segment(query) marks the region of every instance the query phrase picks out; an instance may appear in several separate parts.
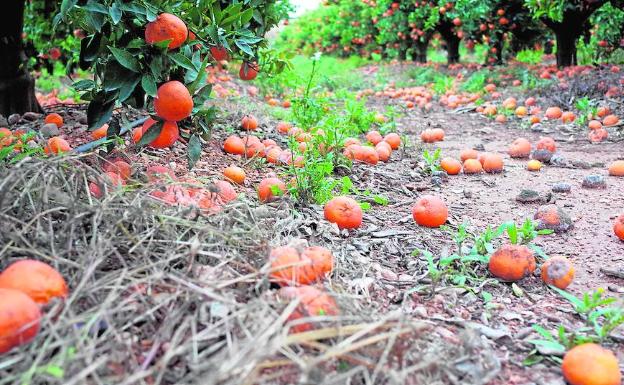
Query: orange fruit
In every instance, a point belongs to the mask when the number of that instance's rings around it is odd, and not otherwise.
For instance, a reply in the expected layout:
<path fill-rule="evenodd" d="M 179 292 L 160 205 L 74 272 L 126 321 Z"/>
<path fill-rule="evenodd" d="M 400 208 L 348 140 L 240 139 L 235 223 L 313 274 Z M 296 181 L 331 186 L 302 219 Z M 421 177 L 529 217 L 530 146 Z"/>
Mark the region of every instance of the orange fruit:
<path fill-rule="evenodd" d="M 530 160 L 527 164 L 527 169 L 530 171 L 540 171 L 542 166 L 542 164 L 539 160 L 533 159 L 534 160 Z"/>
<path fill-rule="evenodd" d="M 356 229 L 361 226 L 363 218 L 363 211 L 357 201 L 349 197 L 344 196 L 340 196 L 332 199 L 325 204 L 324 209 L 324 215 L 325 219 L 332 223 L 336 223 L 340 229 Z"/>
<path fill-rule="evenodd" d="M 361 162 L 373 165 L 377 164 L 379 160 L 379 157 L 376 150 L 374 148 L 367 146 L 355 146 L 354 152 L 354 159 Z"/>
<path fill-rule="evenodd" d="M 0 288 L 0 355 L 8 352 L 19 345 L 25 344 L 33 340 L 39 332 L 41 315 L 39 307 L 29 296 L 19 290 Z"/>
<path fill-rule="evenodd" d="M 553 138 L 549 137 L 542 137 L 536 144 L 536 149 L 541 150 L 546 150 L 553 153 L 556 152 L 556 144 Z"/>
<path fill-rule="evenodd" d="M 569 111 L 565 111 L 567 112 L 562 113 L 561 119 L 563 123 L 571 123 L 575 121 L 576 117 L 574 113 Z"/>
<path fill-rule="evenodd" d="M 588 135 L 589 140 L 593 143 L 598 143 L 608 138 L 608 131 L 603 128 L 599 128 L 601 129 L 591 130 Z"/>
<path fill-rule="evenodd" d="M 267 162 L 274 164 L 278 164 L 279 158 L 282 152 L 281 148 L 275 146 L 268 149 L 265 154 Z"/>
<path fill-rule="evenodd" d="M 609 115 L 604 117 L 603 122 L 602 122 L 604 126 L 612 126 L 618 124 L 619 120 L 619 118 L 615 115 Z"/>
<path fill-rule="evenodd" d="M 172 121 L 165 121 L 163 125 L 160 133 L 157 138 L 148 144 L 151 148 L 162 149 L 170 147 L 179 139 L 179 130 L 176 122 Z M 156 119 L 148 118 L 141 127 L 141 131 L 135 130 L 133 133 L 133 139 L 137 144 L 148 129 L 156 123 Z"/>
<path fill-rule="evenodd" d="M 283 122 L 283 121 L 278 123 L 276 129 L 277 127 L 278 132 L 282 134 L 289 134 L 291 129 L 293 128 L 292 124 L 287 122 Z"/>
<path fill-rule="evenodd" d="M 618 160 L 611 163 L 608 168 L 609 175 L 614 176 L 624 176 L 624 160 Z"/>
<path fill-rule="evenodd" d="M 468 159 L 477 159 L 479 155 L 478 151 L 477 151 L 473 149 L 465 149 L 460 152 L 460 159 L 463 163 L 464 162 Z"/>
<path fill-rule="evenodd" d="M 555 286 L 560 289 L 564 289 L 568 287 L 574 278 L 575 272 L 574 267 L 568 259 L 564 257 L 552 257 L 543 264 L 541 268 L 541 275 L 542 279 L 546 284 Z"/>
<path fill-rule="evenodd" d="M 462 167 L 462 163 L 454 158 L 447 157 L 442 159 L 440 163 L 440 167 L 449 175 L 458 175 L 461 171 Z"/>
<path fill-rule="evenodd" d="M 298 300 L 299 304 L 288 318 L 288 321 L 296 321 L 302 319 L 321 316 L 334 316 L 339 314 L 339 310 L 334 299 L 327 293 L 312 286 L 301 286 L 297 287 L 291 286 L 286 286 L 279 290 L 278 295 L 280 298 L 290 300 Z M 298 323 L 294 324 L 290 330 L 296 333 L 300 333 L 313 330 L 315 326 L 313 322 Z"/>
<path fill-rule="evenodd" d="M 241 155 L 245 154 L 246 150 L 244 149 L 246 148 L 245 143 L 239 136 L 235 135 L 230 135 L 224 142 L 223 148 L 226 153 Z"/>
<path fill-rule="evenodd" d="M 518 106 L 515 111 L 515 115 L 518 117 L 524 117 L 528 115 L 528 109 L 524 106 Z"/>
<path fill-rule="evenodd" d="M 446 223 L 448 216 L 448 209 L 443 200 L 438 197 L 430 195 L 426 195 L 421 197 L 412 208 L 413 217 L 417 224 L 427 227 L 438 227 Z"/>
<path fill-rule="evenodd" d="M 241 124 L 242 128 L 249 131 L 250 130 L 256 130 L 258 126 L 258 122 L 256 118 L 252 115 L 247 115 L 242 118 Z"/>
<path fill-rule="evenodd" d="M 240 185 L 244 184 L 245 178 L 246 180 L 246 175 L 245 171 L 241 168 L 236 166 L 229 166 L 223 171 L 223 175 L 229 180 L 235 183 Z"/>
<path fill-rule="evenodd" d="M 118 174 L 123 180 L 127 180 L 131 177 L 132 171 L 132 167 L 127 162 L 120 160 L 116 160 L 112 162 L 106 162 L 103 167 L 104 171 Z"/>
<path fill-rule="evenodd" d="M 108 124 L 104 124 L 103 126 L 91 132 L 91 136 L 93 140 L 97 140 L 103 138 L 107 136 L 107 133 L 109 126 Z"/>
<path fill-rule="evenodd" d="M 390 158 L 392 151 L 391 147 L 390 146 L 387 142 L 383 141 L 378 143 L 375 147 L 375 151 L 377 152 L 378 158 L 379 160 L 383 162 L 387 162 Z"/>
<path fill-rule="evenodd" d="M 614 234 L 621 240 L 624 241 L 624 214 L 621 214 L 616 220 L 613 227 Z"/>
<path fill-rule="evenodd" d="M 381 134 L 377 131 L 371 131 L 366 134 L 366 138 L 372 145 L 376 145 L 382 141 L 383 141 L 383 138 Z"/>
<path fill-rule="evenodd" d="M 508 151 L 509 156 L 513 158 L 529 158 L 531 151 L 531 143 L 527 139 L 523 138 L 518 138 L 513 142 Z"/>
<path fill-rule="evenodd" d="M 157 95 L 154 101 L 154 108 L 157 115 L 164 120 L 175 122 L 182 120 L 190 116 L 194 106 L 192 97 L 185 85 L 178 81 L 168 81 L 160 86 L 157 91 Z"/>
<path fill-rule="evenodd" d="M 550 107 L 548 108 L 547 109 L 545 115 L 547 118 L 552 120 L 561 118 L 563 113 L 561 109 L 558 107 Z"/>
<path fill-rule="evenodd" d="M 158 165 L 153 165 L 146 168 L 146 174 L 148 181 L 152 183 L 171 180 L 175 180 L 175 175 L 173 171 L 169 168 L 164 166 Z"/>
<path fill-rule="evenodd" d="M 392 150 L 398 150 L 401 144 L 401 139 L 399 135 L 395 133 L 389 133 L 384 137 L 384 141 L 386 142 L 391 146 Z"/>
<path fill-rule="evenodd" d="M 53 123 L 54 124 L 58 127 L 62 127 L 64 123 L 63 119 L 59 114 L 55 113 L 51 113 L 46 116 L 44 122 L 47 124 Z"/>
<path fill-rule="evenodd" d="M 333 256 L 330 250 L 323 247 L 316 246 L 303 248 L 299 248 L 290 246 L 281 246 L 271 250 L 269 258 L 271 266 L 270 280 L 282 286 L 293 286 L 310 284 L 321 280 L 333 270 Z"/>
<path fill-rule="evenodd" d="M 186 24 L 181 19 L 174 15 L 167 13 L 162 13 L 153 21 L 147 24 L 145 30 L 145 39 L 148 44 L 155 44 L 160 42 L 169 40 L 168 49 L 174 49 L 180 47 L 187 40 L 188 34 L 188 30 Z"/>
<path fill-rule="evenodd" d="M 68 142 L 60 137 L 56 136 L 48 139 L 47 144 L 44 148 L 44 152 L 49 155 L 54 154 L 59 154 L 67 152 L 72 149 Z"/>
<path fill-rule="evenodd" d="M 590 122 L 589 120 L 588 126 L 590 130 L 597 130 L 602 128 L 602 124 L 600 121 L 596 120 L 591 120 Z"/>
<path fill-rule="evenodd" d="M 502 172 L 504 167 L 503 160 L 502 156 L 498 154 L 492 153 L 484 153 L 483 156 L 483 160 L 482 164 L 483 168 L 487 173 L 497 173 Z"/>
<path fill-rule="evenodd" d="M 241 66 L 239 71 L 239 75 L 240 79 L 247 81 L 249 81 L 255 79 L 258 73 L 258 66 L 254 63 L 244 62 Z"/>
<path fill-rule="evenodd" d="M 273 177 L 269 177 L 271 178 L 266 178 L 261 181 L 258 188 L 258 197 L 260 201 L 264 203 L 271 202 L 275 200 L 286 193 L 286 185 L 280 179 Z"/>
<path fill-rule="evenodd" d="M 463 164 L 463 170 L 464 174 L 477 174 L 482 172 L 483 171 L 483 167 L 480 161 L 476 159 L 466 159 Z"/>
<path fill-rule="evenodd" d="M 499 123 L 503 123 L 507 122 L 507 117 L 504 115 L 500 114 L 496 116 L 495 121 Z"/>
<path fill-rule="evenodd" d="M 517 281 L 534 272 L 536 268 L 536 262 L 532 251 L 527 247 L 523 245 L 513 245 L 510 244 L 501 246 L 490 258 L 489 265 L 489 270 L 495 277 L 510 281 Z"/>
<path fill-rule="evenodd" d="M 617 357 L 609 350 L 603 348 L 599 345 L 592 343 L 586 343 L 574 347 L 565 354 L 561 368 L 565 379 L 571 385 L 620 385 L 622 378 Z"/>
<path fill-rule="evenodd" d="M 601 118 L 603 118 L 610 114 L 611 112 L 610 108 L 608 107 L 599 107 L 597 111 L 597 116 Z"/>
<path fill-rule="evenodd" d="M 13 263 L 6 268 L 0 275 L 0 288 L 18 290 L 23 292 L 39 304 L 44 305 L 50 302 L 54 297 L 66 298 L 68 294 L 68 289 L 65 281 L 59 272 L 47 264 L 36 260 L 25 259 Z"/>

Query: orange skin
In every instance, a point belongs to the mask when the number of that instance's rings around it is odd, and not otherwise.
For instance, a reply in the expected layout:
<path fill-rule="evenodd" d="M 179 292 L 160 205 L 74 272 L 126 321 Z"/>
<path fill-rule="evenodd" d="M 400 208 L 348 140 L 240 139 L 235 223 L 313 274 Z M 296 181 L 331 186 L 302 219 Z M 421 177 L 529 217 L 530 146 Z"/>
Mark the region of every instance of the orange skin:
<path fill-rule="evenodd" d="M 541 274 L 542 279 L 546 284 L 554 286 L 563 290 L 569 286 L 574 279 L 575 271 L 571 262 L 566 257 L 554 257 L 549 259 L 542 265 Z"/>
<path fill-rule="evenodd" d="M 482 165 L 484 170 L 488 173 L 498 173 L 503 171 L 504 166 L 503 159 L 501 155 L 497 154 L 489 153 L 491 154 L 484 154 Z"/>
<path fill-rule="evenodd" d="M 266 147 L 264 148 L 269 149 L 270 147 L 277 146 L 277 144 L 274 140 L 270 139 L 266 139 L 262 141 L 262 144 Z"/>
<path fill-rule="evenodd" d="M 122 187 L 125 183 L 121 176 L 118 173 L 114 172 L 106 172 L 102 174 L 105 183 L 110 186 L 116 188 Z"/>
<path fill-rule="evenodd" d="M 528 115 L 528 110 L 526 107 L 522 106 L 518 107 L 517 107 L 515 111 L 515 115 L 518 117 L 524 117 Z"/>
<path fill-rule="evenodd" d="M 279 297 L 284 299 L 291 300 L 299 299 L 299 304 L 288 318 L 288 321 L 293 321 L 305 318 L 324 316 L 334 316 L 339 314 L 339 309 L 334 300 L 329 294 L 312 286 L 304 286 L 294 287 L 288 286 L 280 289 L 278 293 Z M 300 333 L 312 330 L 316 327 L 312 322 L 298 323 L 291 327 L 291 332 Z"/>
<path fill-rule="evenodd" d="M 562 114 L 561 119 L 563 123 L 571 123 L 575 121 L 576 117 L 574 113 L 569 111 L 567 111 Z"/>
<path fill-rule="evenodd" d="M 290 108 L 291 106 L 291 101 L 289 100 L 284 100 L 282 103 L 282 107 L 285 108 Z"/>
<path fill-rule="evenodd" d="M 358 202 L 351 198 L 344 196 L 340 196 L 332 199 L 325 204 L 324 209 L 324 215 L 325 219 L 332 223 L 336 223 L 340 229 L 356 229 L 361 226 L 363 218 L 363 212 Z"/>
<path fill-rule="evenodd" d="M 462 167 L 462 163 L 454 158 L 447 157 L 442 159 L 440 163 L 440 167 L 449 175 L 458 175 L 461 171 Z"/>
<path fill-rule="evenodd" d="M 8 352 L 20 345 L 25 344 L 33 340 L 39 332 L 41 315 L 39 307 L 28 295 L 18 290 L 0 288 L 0 355 Z"/>
<path fill-rule="evenodd" d="M 377 152 L 378 158 L 379 160 L 383 162 L 387 162 L 390 158 L 392 151 L 391 147 L 390 146 L 387 142 L 382 141 L 375 146 L 375 151 Z"/>
<path fill-rule="evenodd" d="M 129 180 L 132 174 L 132 167 L 126 162 L 121 160 L 117 160 L 112 162 L 106 162 L 103 167 L 104 171 L 108 172 L 112 172 L 117 174 L 124 180 Z"/>
<path fill-rule="evenodd" d="M 241 125 L 243 129 L 250 131 L 251 130 L 256 130 L 258 127 L 258 122 L 256 118 L 252 115 L 247 115 L 242 118 L 242 120 Z"/>
<path fill-rule="evenodd" d="M 508 151 L 509 156 L 513 158 L 529 158 L 531 151 L 531 143 L 527 139 L 523 138 L 518 138 L 513 142 Z"/>
<path fill-rule="evenodd" d="M 246 149 L 245 154 L 247 158 L 252 158 L 256 156 L 263 157 L 265 156 L 265 148 L 263 144 L 258 140 L 259 141 L 250 141 L 246 143 Z M 245 141 L 244 138 L 243 141 Z"/>
<path fill-rule="evenodd" d="M 211 54 L 214 60 L 217 61 L 227 60 L 229 55 L 227 50 L 223 47 L 219 46 L 211 46 L 210 49 Z"/>
<path fill-rule="evenodd" d="M 501 114 L 496 116 L 495 121 L 499 123 L 503 123 L 507 122 L 507 117 L 504 115 Z"/>
<path fill-rule="evenodd" d="M 395 133 L 389 133 L 384 137 L 384 141 L 388 143 L 391 147 L 392 150 L 398 150 L 401 144 L 401 139 L 399 135 Z"/>
<path fill-rule="evenodd" d="M 376 145 L 382 141 L 383 141 L 383 138 L 381 134 L 377 131 L 371 131 L 366 134 L 366 138 L 370 144 L 371 143 L 372 145 Z"/>
<path fill-rule="evenodd" d="M 603 126 L 601 122 L 597 120 L 591 120 L 588 124 L 588 128 L 591 130 L 597 130 L 602 128 Z"/>
<path fill-rule="evenodd" d="M 540 171 L 542 166 L 542 164 L 540 161 L 533 159 L 534 160 L 530 160 L 527 164 L 527 167 L 528 171 Z"/>
<path fill-rule="evenodd" d="M 530 97 L 525 100 L 524 105 L 528 107 L 534 106 L 536 103 L 536 99 L 534 97 Z"/>
<path fill-rule="evenodd" d="M 218 190 L 217 192 L 218 198 L 221 203 L 225 204 L 231 202 L 237 198 L 237 194 L 233 186 L 229 182 L 221 180 L 217 180 L 214 184 Z"/>
<path fill-rule="evenodd" d="M 249 81 L 255 79 L 258 73 L 258 68 L 257 64 L 253 63 L 244 62 L 241 66 L 239 72 L 239 78 L 245 81 Z"/>
<path fill-rule="evenodd" d="M 476 159 L 468 159 L 464 161 L 463 166 L 463 170 L 464 174 L 478 174 L 484 171 L 481 163 Z"/>
<path fill-rule="evenodd" d="M 473 149 L 465 149 L 460 152 L 460 159 L 463 163 L 464 162 L 468 159 L 477 159 L 479 155 L 478 151 L 477 151 Z"/>
<path fill-rule="evenodd" d="M 54 154 L 59 154 L 67 152 L 71 150 L 71 147 L 67 141 L 60 137 L 56 136 L 56 137 L 49 138 L 47 144 L 44 148 L 44 152 L 49 155 Z"/>
<path fill-rule="evenodd" d="M 245 154 L 245 142 L 241 138 L 236 135 L 230 135 L 224 142 L 223 148 L 226 153 L 241 155 Z"/>
<path fill-rule="evenodd" d="M 377 164 L 379 160 L 379 157 L 376 150 L 374 148 L 367 146 L 358 146 L 355 150 L 354 155 L 354 159 L 361 162 L 373 165 Z"/>
<path fill-rule="evenodd" d="M 619 118 L 615 115 L 609 115 L 605 117 L 604 116 L 603 122 L 602 122 L 604 126 L 612 126 L 618 124 L 619 120 Z"/>
<path fill-rule="evenodd" d="M 44 121 L 47 124 L 51 124 L 49 123 L 55 124 L 58 128 L 62 127 L 64 123 L 63 119 L 59 114 L 55 113 L 52 113 L 47 115 Z"/>
<path fill-rule="evenodd" d="M 533 115 L 535 116 L 531 116 L 529 120 L 531 124 L 536 124 L 541 122 L 541 121 L 540 117 Z"/>
<path fill-rule="evenodd" d="M 624 176 L 624 160 L 618 160 L 616 161 L 615 161 L 609 165 L 608 170 L 610 176 L 618 176 L 620 177 Z"/>
<path fill-rule="evenodd" d="M 621 214 L 616 220 L 613 227 L 614 234 L 621 240 L 624 241 L 624 214 Z"/>
<path fill-rule="evenodd" d="M 38 261 L 29 259 L 25 259 L 13 263 L 0 274 L 0 288 L 19 290 L 26 294 L 36 302 L 41 305 L 48 304 L 54 297 L 66 298 L 68 294 L 67 284 L 59 272 L 45 263 Z"/>
<path fill-rule="evenodd" d="M 241 168 L 236 166 L 228 166 L 223 172 L 223 174 L 228 180 L 240 185 L 244 184 L 245 178 L 246 180 L 246 175 L 245 171 Z"/>
<path fill-rule="evenodd" d="M 271 202 L 275 200 L 280 196 L 286 194 L 286 185 L 281 180 L 277 178 L 272 177 L 270 178 L 266 178 L 261 181 L 258 188 L 258 197 L 261 202 L 266 203 Z M 279 195 L 275 195 L 272 188 L 278 188 L 276 189 L 282 193 Z"/>
<path fill-rule="evenodd" d="M 536 149 L 541 150 L 546 150 L 553 153 L 556 152 L 556 144 L 553 138 L 547 137 L 542 137 L 536 144 Z"/>
<path fill-rule="evenodd" d="M 594 343 L 586 343 L 577 346 L 568 351 L 564 356 L 561 368 L 565 379 L 571 385 L 621 385 L 622 377 L 619 367 L 618 360 L 614 353 Z"/>
<path fill-rule="evenodd" d="M 552 120 L 561 118 L 563 113 L 561 109 L 558 107 L 550 107 L 546 110 L 545 115 L 547 118 Z"/>
<path fill-rule="evenodd" d="M 448 209 L 443 200 L 435 196 L 427 195 L 421 197 L 412 208 L 413 217 L 418 225 L 433 228 L 438 227 L 446 223 L 448 216 Z"/>
<path fill-rule="evenodd" d="M 190 116 L 194 106 L 192 97 L 185 85 L 178 81 L 169 81 L 158 87 L 157 95 L 154 101 L 154 108 L 157 115 L 164 120 L 175 122 L 182 120 Z"/>
<path fill-rule="evenodd" d="M 163 125 L 162 129 L 158 137 L 148 144 L 151 148 L 162 149 L 171 147 L 178 140 L 179 136 L 179 130 L 176 122 L 170 121 L 165 121 Z M 157 122 L 154 119 L 148 118 L 141 128 L 141 131 L 135 131 L 133 134 L 133 139 L 137 144 L 142 137 L 148 130 L 152 126 Z"/>
<path fill-rule="evenodd" d="M 279 122 L 276 127 L 278 132 L 282 134 L 289 134 L 291 129 L 293 128 L 292 124 L 287 122 Z"/>
<path fill-rule="evenodd" d="M 181 19 L 174 15 L 166 13 L 162 13 L 157 18 L 157 19 L 147 24 L 145 31 L 145 39 L 148 44 L 153 44 L 167 40 L 171 40 L 168 45 L 168 49 L 174 49 L 180 47 L 188 39 L 188 30 L 186 24 Z"/>
<path fill-rule="evenodd" d="M 610 108 L 606 107 L 599 107 L 597 111 L 597 116 L 601 118 L 603 118 L 610 114 L 611 112 Z"/>
<path fill-rule="evenodd" d="M 282 246 L 271 250 L 269 258 L 271 266 L 270 280 L 282 286 L 290 286 L 307 285 L 324 279 L 333 269 L 333 256 L 329 249 L 322 247 L 316 246 L 303 249 L 287 246 Z"/>
<path fill-rule="evenodd" d="M 593 143 L 598 143 L 608 138 L 608 131 L 603 128 L 599 128 L 601 129 L 591 130 L 588 135 L 588 139 Z"/>
<path fill-rule="evenodd" d="M 169 168 L 164 166 L 158 165 L 150 166 L 146 169 L 146 175 L 149 182 L 152 183 L 161 182 L 171 180 L 175 180 L 175 175 L 173 171 Z"/>
<path fill-rule="evenodd" d="M 91 132 L 91 136 L 93 140 L 97 140 L 103 138 L 107 136 L 107 131 L 109 127 L 109 125 L 108 124 L 104 124 L 103 126 Z"/>
<path fill-rule="evenodd" d="M 279 160 L 280 154 L 281 156 L 282 150 L 278 147 L 272 147 L 267 151 L 266 152 L 266 161 L 272 164 L 277 164 Z"/>
<path fill-rule="evenodd" d="M 509 245 L 502 245 L 491 257 L 489 263 L 489 271 L 496 277 L 508 281 L 518 281 L 535 271 L 536 267 L 536 262 L 533 253 L 528 247 L 521 245 Z"/>

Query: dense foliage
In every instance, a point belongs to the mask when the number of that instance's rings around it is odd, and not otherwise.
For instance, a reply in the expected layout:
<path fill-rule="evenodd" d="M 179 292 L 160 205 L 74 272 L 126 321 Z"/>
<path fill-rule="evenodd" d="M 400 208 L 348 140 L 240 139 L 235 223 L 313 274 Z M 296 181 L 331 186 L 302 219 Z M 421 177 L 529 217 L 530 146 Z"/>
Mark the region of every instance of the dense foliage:
<path fill-rule="evenodd" d="M 591 59 L 610 54 L 621 46 L 624 12 L 619 1 L 596 1 L 587 7 L 581 3 L 556 1 L 542 2 L 527 0 L 502 1 L 488 0 L 423 1 L 405 2 L 386 0 L 335 0 L 314 11 L 304 15 L 283 32 L 281 42 L 288 46 L 294 46 L 308 54 L 316 50 L 343 55 L 356 53 L 364 57 L 369 57 L 375 54 L 390 58 L 407 59 L 423 62 L 427 59 L 427 49 L 432 41 L 440 40 L 447 51 L 449 64 L 459 60 L 458 44 L 461 39 L 469 50 L 479 43 L 488 46 L 487 62 L 498 63 L 526 48 L 551 49 L 553 38 L 564 38 L 574 43 L 584 34 L 583 44 L 590 44 L 599 54 Z M 569 29 L 577 20 L 569 16 L 578 13 L 587 14 L 588 21 L 580 26 L 579 33 L 561 37 L 552 21 L 557 22 Z"/>

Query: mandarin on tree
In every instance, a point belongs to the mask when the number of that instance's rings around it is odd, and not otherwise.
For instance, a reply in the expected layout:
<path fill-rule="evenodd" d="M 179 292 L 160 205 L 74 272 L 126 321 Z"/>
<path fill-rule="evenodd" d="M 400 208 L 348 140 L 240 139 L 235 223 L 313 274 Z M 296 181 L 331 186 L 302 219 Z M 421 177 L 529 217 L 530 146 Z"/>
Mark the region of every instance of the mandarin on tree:
<path fill-rule="evenodd" d="M 161 132 L 153 141 L 148 144 L 151 148 L 162 149 L 170 147 L 179 139 L 179 130 L 176 122 L 172 121 L 165 121 L 162 126 Z M 138 143 L 142 137 L 157 121 L 149 117 L 143 124 L 142 127 L 137 127 L 133 133 L 133 142 Z"/>
<path fill-rule="evenodd" d="M 157 115 L 164 120 L 175 122 L 182 120 L 190 116 L 194 108 L 193 100 L 188 90 L 184 84 L 175 80 L 173 81 L 169 81 L 161 85 L 157 91 L 157 95 L 154 100 L 154 108 Z"/>
<path fill-rule="evenodd" d="M 168 49 L 174 49 L 180 47 L 187 40 L 188 34 L 188 30 L 186 24 L 177 16 L 167 13 L 162 13 L 153 21 L 147 24 L 145 30 L 145 39 L 147 43 L 152 45 L 161 42 L 169 40 Z"/>

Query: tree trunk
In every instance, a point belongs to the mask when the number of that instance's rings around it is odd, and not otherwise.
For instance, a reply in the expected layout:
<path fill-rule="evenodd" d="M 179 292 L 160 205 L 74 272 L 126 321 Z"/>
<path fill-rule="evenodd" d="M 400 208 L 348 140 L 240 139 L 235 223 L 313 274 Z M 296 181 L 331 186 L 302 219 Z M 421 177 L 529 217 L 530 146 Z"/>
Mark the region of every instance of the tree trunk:
<path fill-rule="evenodd" d="M 429 43 L 429 39 L 428 38 L 423 41 L 419 39 L 414 42 L 413 59 L 415 62 L 422 63 L 426 63 L 427 61 L 427 52 Z"/>
<path fill-rule="evenodd" d="M 557 49 L 556 56 L 557 62 L 557 66 L 562 67 L 571 66 L 577 64 L 576 55 L 576 45 L 578 38 L 581 34 L 577 34 L 573 31 L 562 29 L 555 32 Z"/>
<path fill-rule="evenodd" d="M 448 64 L 458 63 L 460 59 L 459 50 L 459 46 L 461 39 L 455 34 L 454 29 L 454 25 L 450 21 L 446 20 L 441 22 L 438 26 L 438 30 L 443 38 L 445 42 L 447 51 L 447 58 Z"/>
<path fill-rule="evenodd" d="M 30 75 L 27 68 L 27 59 L 23 49 L 22 40 L 23 19 L 25 0 L 10 0 L 5 5 L 5 21 L 0 24 L 0 114 L 7 116 L 14 113 L 23 113 L 28 111 L 41 112 L 42 110 L 35 96 L 34 80 Z"/>
<path fill-rule="evenodd" d="M 398 49 L 398 59 L 401 61 L 405 61 L 407 58 L 407 49 L 403 47 L 402 47 Z"/>

